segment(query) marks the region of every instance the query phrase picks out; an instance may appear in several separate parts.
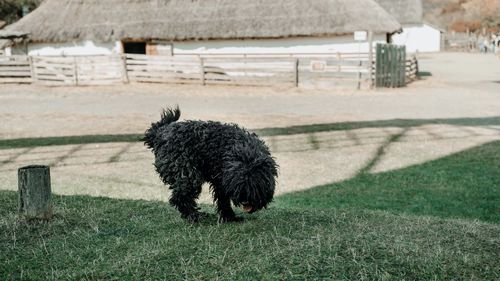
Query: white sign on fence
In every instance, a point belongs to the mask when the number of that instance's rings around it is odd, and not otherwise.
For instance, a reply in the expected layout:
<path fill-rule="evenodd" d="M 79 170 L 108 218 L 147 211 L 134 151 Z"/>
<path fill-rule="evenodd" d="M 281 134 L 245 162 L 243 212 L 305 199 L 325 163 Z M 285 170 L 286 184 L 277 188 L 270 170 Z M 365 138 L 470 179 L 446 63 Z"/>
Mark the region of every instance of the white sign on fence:
<path fill-rule="evenodd" d="M 326 61 L 311 61 L 310 63 L 311 71 L 314 72 L 324 72 L 326 68 Z"/>
<path fill-rule="evenodd" d="M 354 34 L 354 40 L 357 41 L 366 41 L 367 39 L 367 32 L 365 31 L 356 31 Z"/>

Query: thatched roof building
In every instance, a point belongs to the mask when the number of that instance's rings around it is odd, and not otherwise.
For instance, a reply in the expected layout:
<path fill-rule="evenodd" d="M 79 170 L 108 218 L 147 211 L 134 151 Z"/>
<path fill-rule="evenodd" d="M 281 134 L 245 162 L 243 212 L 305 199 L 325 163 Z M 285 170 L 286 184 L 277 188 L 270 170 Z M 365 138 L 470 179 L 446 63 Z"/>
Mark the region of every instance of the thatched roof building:
<path fill-rule="evenodd" d="M 7 27 L 7 30 L 29 32 L 31 42 L 63 42 L 79 40 L 90 40 L 100 42 L 110 42 L 128 39 L 158 39 L 174 41 L 223 39 L 276 38 L 312 36 L 332 36 L 352 33 L 357 30 L 370 30 L 376 33 L 392 33 L 400 30 L 401 25 L 373 0 L 317 0 L 313 1 L 293 0 L 117 0 L 45 0 L 37 9 L 17 22 Z"/>
<path fill-rule="evenodd" d="M 422 0 L 376 0 L 381 7 L 383 8 L 404 26 L 415 25 L 421 25 L 423 22 L 423 7 Z"/>

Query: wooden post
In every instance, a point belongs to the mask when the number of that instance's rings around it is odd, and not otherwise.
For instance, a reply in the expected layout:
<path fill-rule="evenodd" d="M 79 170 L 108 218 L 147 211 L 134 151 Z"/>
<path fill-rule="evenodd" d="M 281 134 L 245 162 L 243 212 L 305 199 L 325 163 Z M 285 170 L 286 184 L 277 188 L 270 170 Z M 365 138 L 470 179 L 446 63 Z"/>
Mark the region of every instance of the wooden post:
<path fill-rule="evenodd" d="M 296 58 L 294 64 L 294 74 L 295 82 L 294 80 L 295 87 L 298 87 L 299 83 L 299 60 L 300 59 Z"/>
<path fill-rule="evenodd" d="M 76 57 L 73 57 L 73 61 L 74 73 L 73 72 L 74 76 L 74 82 L 75 86 L 78 86 L 78 65 Z"/>
<path fill-rule="evenodd" d="M 34 165 L 24 167 L 18 170 L 19 205 L 19 213 L 29 219 L 43 219 L 48 220 L 52 218 L 51 190 L 50 173 L 50 168 L 47 166 L 42 166 Z"/>
<path fill-rule="evenodd" d="M 127 58 L 125 54 L 122 54 L 120 57 L 122 64 L 122 81 L 127 84 L 128 83 L 129 83 L 128 73 L 127 66 Z"/>
<path fill-rule="evenodd" d="M 29 63 L 31 76 L 32 84 L 35 84 L 37 79 L 36 78 L 36 74 L 33 63 L 33 58 L 32 56 L 28 56 L 28 61 Z"/>
<path fill-rule="evenodd" d="M 202 85 L 205 85 L 205 75 L 204 60 L 205 59 L 200 56 L 199 57 L 200 67 L 200 71 L 201 77 L 200 77 Z"/>
<path fill-rule="evenodd" d="M 397 64 L 398 64 L 397 57 L 397 48 L 393 45 L 391 45 L 390 48 L 390 62 L 391 60 L 390 67 L 390 87 L 392 88 L 396 86 L 396 82 Z"/>
<path fill-rule="evenodd" d="M 373 87 L 373 44 L 373 33 L 374 32 L 370 31 L 368 33 L 368 47 L 369 51 L 368 58 L 368 70 L 369 86 L 371 90 Z"/>
<path fill-rule="evenodd" d="M 376 46 L 376 50 L 375 69 L 375 87 L 380 87 L 381 85 L 381 62 L 382 57 L 381 50 L 382 49 L 381 44 L 377 44 Z"/>
<path fill-rule="evenodd" d="M 341 56 L 340 52 L 337 52 L 337 59 L 338 63 L 337 68 L 337 72 L 340 73 L 341 71 Z"/>
<path fill-rule="evenodd" d="M 403 46 L 402 49 L 402 67 L 401 74 L 402 72 L 401 81 L 402 79 L 401 84 L 402 87 L 406 86 L 406 46 Z"/>

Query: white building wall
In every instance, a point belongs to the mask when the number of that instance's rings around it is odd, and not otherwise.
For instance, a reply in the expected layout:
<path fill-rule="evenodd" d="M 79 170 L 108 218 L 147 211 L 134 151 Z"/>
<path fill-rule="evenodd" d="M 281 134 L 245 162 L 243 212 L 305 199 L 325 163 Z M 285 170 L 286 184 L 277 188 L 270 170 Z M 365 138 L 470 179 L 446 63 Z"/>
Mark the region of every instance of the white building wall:
<path fill-rule="evenodd" d="M 273 54 L 306 53 L 345 53 L 368 52 L 369 42 L 358 42 L 354 41 L 354 34 L 349 35 L 332 37 L 317 37 L 266 39 L 244 40 L 217 40 L 173 42 L 173 54 L 187 54 L 191 53 L 202 54 L 260 54 L 264 53 Z M 97 43 L 90 41 L 84 41 L 82 42 L 58 43 L 30 43 L 28 46 L 28 54 L 36 56 L 58 56 L 93 55 L 101 55 L 122 54 L 122 48 L 121 42 L 109 43 Z M 386 42 L 386 34 L 375 34 L 373 37 L 373 44 Z M 24 47 L 20 46 L 13 48 L 13 54 L 22 54 L 25 52 Z"/>
<path fill-rule="evenodd" d="M 293 38 L 268 39 L 244 40 L 222 40 L 200 41 L 173 42 L 173 55 L 194 53 L 199 54 L 260 54 L 264 53 L 275 54 L 304 53 L 323 53 L 368 52 L 369 42 L 363 42 L 359 43 L 354 40 L 354 35 L 332 37 Z M 373 39 L 375 43 L 386 43 L 386 34 L 376 34 Z"/>
<path fill-rule="evenodd" d="M 434 28 L 424 23 L 422 26 L 407 27 L 403 28 L 403 32 L 399 34 L 394 34 L 392 38 L 394 44 L 403 45 L 407 46 L 407 52 L 413 53 L 418 51 L 419 52 L 439 52 L 441 49 L 441 34 L 440 30 Z"/>
<path fill-rule="evenodd" d="M 58 43 L 32 43 L 28 44 L 28 54 L 34 56 L 68 56 L 91 55 L 103 55 L 120 54 L 122 49 L 120 42 L 112 43 L 97 43 L 90 41 L 84 41 L 82 42 Z M 13 53 L 18 54 L 25 52 L 24 47 L 21 46 L 14 48 Z"/>

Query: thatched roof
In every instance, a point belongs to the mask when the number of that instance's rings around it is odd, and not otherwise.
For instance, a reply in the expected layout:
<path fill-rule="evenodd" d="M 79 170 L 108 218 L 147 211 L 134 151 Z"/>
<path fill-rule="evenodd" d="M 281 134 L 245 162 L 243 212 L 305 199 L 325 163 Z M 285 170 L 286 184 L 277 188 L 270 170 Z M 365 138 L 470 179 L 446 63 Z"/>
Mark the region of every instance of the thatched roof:
<path fill-rule="evenodd" d="M 27 38 L 28 38 L 29 34 L 24 32 L 12 31 L 4 30 L 0 30 L 0 49 L 3 49 L 12 45 L 14 41 L 21 41 Z"/>
<path fill-rule="evenodd" d="M 0 39 L 10 39 L 27 38 L 29 35 L 29 33 L 16 31 L 2 30 L 0 30 Z"/>
<path fill-rule="evenodd" d="M 299 0 L 129 0 L 45 0 L 38 8 L 6 29 L 29 32 L 32 41 L 45 42 L 63 42 L 71 40 L 90 40 L 106 42 L 130 38 L 143 39 L 186 40 L 263 38 L 272 38 L 310 36 L 327 36 L 352 33 L 357 30 L 369 30 L 382 33 L 391 33 L 401 29 L 400 24 L 383 9 L 372 0 L 317 0 L 313 1 Z"/>
<path fill-rule="evenodd" d="M 381 6 L 395 18 L 400 23 L 404 26 L 413 25 L 419 25 L 423 23 L 423 5 L 421 0 L 376 0 L 379 4 Z"/>

